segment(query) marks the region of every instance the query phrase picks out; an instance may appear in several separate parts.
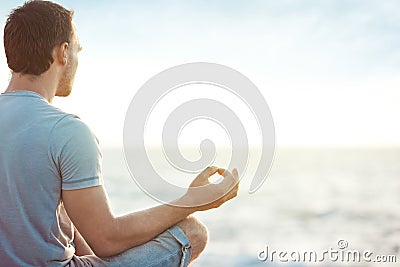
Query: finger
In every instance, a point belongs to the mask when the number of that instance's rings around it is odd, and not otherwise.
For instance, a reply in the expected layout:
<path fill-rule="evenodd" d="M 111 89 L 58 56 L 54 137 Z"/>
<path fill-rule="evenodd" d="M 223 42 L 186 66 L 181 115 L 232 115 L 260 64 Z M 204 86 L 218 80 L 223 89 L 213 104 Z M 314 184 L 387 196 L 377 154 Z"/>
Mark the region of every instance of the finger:
<path fill-rule="evenodd" d="M 223 175 L 226 170 L 222 168 L 218 168 L 218 174 L 223 176 Z"/>
<path fill-rule="evenodd" d="M 232 172 L 232 174 L 236 177 L 238 177 L 238 172 L 236 168 L 234 168 Z"/>
<path fill-rule="evenodd" d="M 239 183 L 237 183 L 237 185 L 236 183 L 234 187 L 231 187 L 233 188 L 229 191 L 232 192 L 237 192 L 239 187 Z"/>
<path fill-rule="evenodd" d="M 209 184 L 209 177 L 216 173 L 218 171 L 218 167 L 212 166 L 210 166 L 205 169 L 199 174 L 197 176 L 192 182 L 190 185 L 190 187 L 197 187 L 204 186 Z"/>
<path fill-rule="evenodd" d="M 231 186 L 229 193 L 227 194 L 235 194 L 236 197 L 238 191 L 239 185 L 239 183 L 235 183 L 237 184 L 234 184 L 234 187 L 232 184 L 232 188 Z"/>
<path fill-rule="evenodd" d="M 231 180 L 232 181 L 236 180 L 235 179 L 232 173 L 227 170 L 226 169 L 222 175 L 224 178 L 227 178 Z"/>
<path fill-rule="evenodd" d="M 207 178 L 207 179 L 211 176 L 218 172 L 219 168 L 215 166 L 210 166 L 208 167 L 204 170 L 203 170 L 201 174 L 204 177 L 202 178 Z"/>
<path fill-rule="evenodd" d="M 238 192 L 238 184 L 233 188 L 231 188 L 233 189 L 229 191 L 228 194 L 225 195 L 225 200 L 227 201 L 237 196 Z"/>
<path fill-rule="evenodd" d="M 232 172 L 233 175 L 235 179 L 235 182 L 238 183 L 239 181 L 239 176 L 238 172 L 236 168 L 234 168 Z"/>
<path fill-rule="evenodd" d="M 223 170 L 225 171 L 221 174 L 224 178 L 222 182 L 220 183 L 225 187 L 229 187 L 230 190 L 232 186 L 236 181 L 232 174 L 227 170 Z"/>

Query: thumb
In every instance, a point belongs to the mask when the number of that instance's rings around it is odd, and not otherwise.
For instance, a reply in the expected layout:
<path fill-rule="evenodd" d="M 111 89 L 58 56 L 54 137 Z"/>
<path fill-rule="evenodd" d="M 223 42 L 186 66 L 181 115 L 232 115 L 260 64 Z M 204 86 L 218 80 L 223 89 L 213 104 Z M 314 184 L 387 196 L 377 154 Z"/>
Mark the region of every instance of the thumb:
<path fill-rule="evenodd" d="M 238 172 L 236 168 L 234 168 L 232 172 L 233 175 L 235 179 L 235 183 L 238 183 L 239 181 L 239 176 Z"/>

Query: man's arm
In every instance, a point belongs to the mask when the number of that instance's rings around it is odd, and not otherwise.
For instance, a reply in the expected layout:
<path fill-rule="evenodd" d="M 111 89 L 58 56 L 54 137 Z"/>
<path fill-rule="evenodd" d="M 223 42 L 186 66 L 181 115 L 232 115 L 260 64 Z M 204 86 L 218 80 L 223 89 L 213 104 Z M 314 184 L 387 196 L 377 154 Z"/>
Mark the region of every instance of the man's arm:
<path fill-rule="evenodd" d="M 80 256 L 89 255 L 93 255 L 94 253 L 84 239 L 76 228 L 75 226 L 74 229 L 74 241 L 75 251 L 75 255 Z"/>
<path fill-rule="evenodd" d="M 177 205 L 194 206 L 198 203 L 210 203 L 195 207 L 183 207 L 168 205 L 163 205 L 117 217 L 113 216 L 104 188 L 99 186 L 84 189 L 72 190 L 62 190 L 62 197 L 66 211 L 74 224 L 97 256 L 102 257 L 115 255 L 128 249 L 144 243 L 152 239 L 170 227 L 182 220 L 195 211 L 204 210 L 215 208 L 237 195 L 238 185 L 238 175 L 235 169 L 233 175 L 227 171 L 214 167 L 209 167 L 198 175 L 192 183 L 186 194 L 181 198 L 171 203 Z M 208 178 L 218 172 L 225 177 L 220 184 L 213 184 L 209 183 Z"/>

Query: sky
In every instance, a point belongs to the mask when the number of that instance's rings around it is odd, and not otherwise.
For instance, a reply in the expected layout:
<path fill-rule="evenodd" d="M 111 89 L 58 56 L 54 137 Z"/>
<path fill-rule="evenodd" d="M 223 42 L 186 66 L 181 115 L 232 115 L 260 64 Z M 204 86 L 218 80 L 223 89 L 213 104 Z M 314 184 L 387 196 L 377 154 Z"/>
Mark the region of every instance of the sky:
<path fill-rule="evenodd" d="M 95 133 L 103 146 L 121 146 L 125 114 L 134 95 L 143 84 L 154 75 L 172 66 L 192 62 L 214 62 L 236 69 L 255 83 L 267 102 L 274 118 L 277 146 L 400 146 L 400 89 L 400 0 L 355 0 L 318 1 L 304 0 L 202 1 L 92 1 L 64 0 L 57 3 L 75 11 L 74 20 L 83 49 L 79 56 L 79 66 L 73 91 L 69 98 L 56 98 L 53 104 L 68 112 L 77 114 Z M 2 45 L 0 51 L 0 86 L 5 90 L 10 76 Z M 0 5 L 0 17 L 3 25 L 9 11 L 24 1 L 1 0 Z M 200 126 L 193 125 L 186 135 L 194 137 Z M 257 134 L 251 129 L 249 136 L 253 137 Z M 236 108 L 237 113 L 245 113 L 242 109 Z M 215 135 L 217 139 L 221 136 L 216 129 Z M 170 101 L 171 106 L 179 102 Z"/>

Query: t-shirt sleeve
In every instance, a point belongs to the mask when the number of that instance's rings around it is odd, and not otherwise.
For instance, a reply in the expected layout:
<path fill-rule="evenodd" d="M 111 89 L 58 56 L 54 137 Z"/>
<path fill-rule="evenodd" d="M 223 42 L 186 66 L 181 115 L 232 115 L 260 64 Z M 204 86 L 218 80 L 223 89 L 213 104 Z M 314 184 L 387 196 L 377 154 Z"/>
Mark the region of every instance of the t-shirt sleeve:
<path fill-rule="evenodd" d="M 101 185 L 103 182 L 101 171 L 101 165 L 102 157 L 97 139 L 87 126 L 78 117 L 71 115 L 67 115 L 58 122 L 55 126 L 50 137 L 50 149 L 52 157 L 61 181 L 61 190 L 72 190 L 86 188 Z"/>

